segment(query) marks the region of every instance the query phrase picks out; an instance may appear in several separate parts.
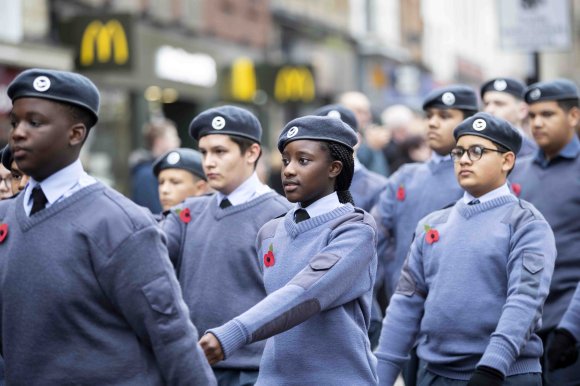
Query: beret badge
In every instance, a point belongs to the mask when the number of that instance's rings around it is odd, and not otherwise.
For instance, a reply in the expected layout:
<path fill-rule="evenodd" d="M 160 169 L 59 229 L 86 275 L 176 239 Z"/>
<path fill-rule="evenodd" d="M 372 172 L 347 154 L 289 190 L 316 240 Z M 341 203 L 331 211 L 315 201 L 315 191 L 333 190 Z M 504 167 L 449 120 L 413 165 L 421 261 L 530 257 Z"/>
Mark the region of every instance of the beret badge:
<path fill-rule="evenodd" d="M 294 126 L 289 130 L 287 134 L 287 138 L 292 138 L 297 135 L 297 134 L 299 130 L 297 126 Z"/>
<path fill-rule="evenodd" d="M 48 77 L 44 76 L 39 76 L 34 79 L 33 83 L 33 87 L 36 91 L 40 92 L 44 92 L 48 90 L 50 88 L 51 84 L 50 80 Z"/>
<path fill-rule="evenodd" d="M 445 92 L 442 96 L 442 101 L 445 105 L 450 106 L 451 106 L 455 103 L 456 99 L 454 94 L 450 92 Z"/>
<path fill-rule="evenodd" d="M 538 100 L 541 96 L 541 90 L 537 88 L 533 90 L 532 90 L 529 95 L 530 99 L 534 100 Z"/>
<path fill-rule="evenodd" d="M 507 82 L 505 80 L 501 79 L 496 79 L 498 80 L 495 80 L 493 85 L 494 89 L 498 91 L 502 91 L 506 90 L 507 86 Z"/>
<path fill-rule="evenodd" d="M 487 124 L 485 120 L 483 119 L 477 119 L 473 122 L 472 127 L 473 129 L 477 131 L 481 131 L 485 129 L 487 126 Z"/>
<path fill-rule="evenodd" d="M 216 130 L 222 130 L 225 126 L 225 119 L 221 116 L 217 116 L 213 118 L 212 123 L 212 127 Z"/>

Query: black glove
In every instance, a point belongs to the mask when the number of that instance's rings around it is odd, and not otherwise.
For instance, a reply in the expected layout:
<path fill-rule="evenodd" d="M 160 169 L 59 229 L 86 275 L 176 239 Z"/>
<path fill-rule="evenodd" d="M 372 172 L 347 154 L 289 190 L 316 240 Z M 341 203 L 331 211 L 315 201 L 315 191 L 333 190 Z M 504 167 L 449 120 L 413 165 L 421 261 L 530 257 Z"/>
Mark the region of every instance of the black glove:
<path fill-rule="evenodd" d="M 548 367 L 550 371 L 567 367 L 575 363 L 578 357 L 578 351 L 576 347 L 577 342 L 573 335 L 568 330 L 560 328 L 556 330 L 547 348 L 547 353 Z"/>
<path fill-rule="evenodd" d="M 503 386 L 504 377 L 502 373 L 495 369 L 490 367 L 484 366 L 478 366 L 475 371 L 468 383 L 467 386 Z"/>

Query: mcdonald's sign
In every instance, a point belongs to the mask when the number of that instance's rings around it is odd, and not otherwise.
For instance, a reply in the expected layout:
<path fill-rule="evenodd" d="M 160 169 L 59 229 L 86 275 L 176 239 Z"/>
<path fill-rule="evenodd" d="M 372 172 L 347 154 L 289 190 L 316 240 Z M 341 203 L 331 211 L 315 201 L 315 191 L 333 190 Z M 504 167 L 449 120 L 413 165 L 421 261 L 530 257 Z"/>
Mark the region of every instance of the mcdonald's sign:
<path fill-rule="evenodd" d="M 69 42 L 75 46 L 78 52 L 76 63 L 79 70 L 99 70 L 130 69 L 132 56 L 131 31 L 131 17 L 127 15 L 108 15 L 99 17 L 78 16 L 60 29 L 64 40 Z"/>
<path fill-rule="evenodd" d="M 315 84 L 311 69 L 306 66 L 282 66 L 276 73 L 274 84 L 274 96 L 277 101 L 282 103 L 287 102 L 311 102 L 315 97 Z"/>

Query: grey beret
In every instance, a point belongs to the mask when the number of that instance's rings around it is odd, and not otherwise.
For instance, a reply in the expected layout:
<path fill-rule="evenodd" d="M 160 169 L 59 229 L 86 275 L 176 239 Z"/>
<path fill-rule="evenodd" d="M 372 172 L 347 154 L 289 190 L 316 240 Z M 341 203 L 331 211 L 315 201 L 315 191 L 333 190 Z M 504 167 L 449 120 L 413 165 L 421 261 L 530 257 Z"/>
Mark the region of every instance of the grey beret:
<path fill-rule="evenodd" d="M 163 169 L 182 169 L 187 171 L 202 179 L 207 180 L 202 166 L 202 156 L 197 150 L 186 148 L 177 148 L 166 153 L 156 160 L 153 165 L 153 171 L 156 177 Z"/>
<path fill-rule="evenodd" d="M 519 99 L 523 99 L 524 93 L 526 86 L 523 82 L 514 78 L 506 77 L 501 78 L 494 78 L 489 80 L 482 85 L 480 90 L 480 94 L 483 100 L 484 94 L 489 91 L 493 91 L 502 92 L 510 94 Z"/>
<path fill-rule="evenodd" d="M 572 99 L 579 99 L 578 89 L 575 83 L 567 79 L 557 79 L 552 81 L 535 83 L 531 85 L 526 89 L 524 97 L 526 102 L 529 104 L 537 102 L 548 101 L 554 101 Z"/>
<path fill-rule="evenodd" d="M 517 154 L 521 148 L 522 142 L 522 138 L 518 131 L 507 121 L 484 112 L 480 112 L 466 119 L 455 128 L 453 133 L 456 140 L 465 135 L 472 135 L 482 137 L 501 145 Z"/>
<path fill-rule="evenodd" d="M 278 145 L 279 152 L 282 152 L 287 143 L 297 140 L 311 140 L 333 142 L 343 144 L 352 150 L 357 142 L 357 136 L 353 130 L 349 125 L 338 119 L 326 116 L 304 116 L 290 121 L 284 128 L 279 136 Z"/>
<path fill-rule="evenodd" d="M 237 136 L 249 139 L 261 143 L 262 128 L 256 116 L 249 111 L 235 106 L 225 105 L 218 107 L 209 109 L 202 112 L 193 119 L 189 126 L 189 132 L 191 137 L 197 140 L 205 135 L 218 134 Z"/>
<path fill-rule="evenodd" d="M 464 85 L 453 85 L 447 87 L 439 88 L 430 92 L 426 97 L 423 104 L 423 110 L 433 107 L 439 108 L 465 110 L 474 111 L 478 111 L 478 101 L 476 93 L 471 87 Z"/>
<path fill-rule="evenodd" d="M 349 109 L 342 105 L 335 104 L 333 105 L 327 105 L 320 108 L 314 111 L 312 115 L 321 116 L 328 116 L 334 118 L 340 119 L 347 124 L 356 132 L 358 131 L 358 126 L 357 122 L 356 117 L 353 111 Z"/>
<path fill-rule="evenodd" d="M 26 97 L 46 99 L 71 104 L 82 108 L 91 113 L 95 123 L 98 121 L 98 113 L 100 101 L 100 95 L 98 90 L 94 83 L 86 77 L 77 73 L 44 69 L 29 69 L 19 74 L 10 84 L 8 88 L 7 93 L 12 101 Z"/>

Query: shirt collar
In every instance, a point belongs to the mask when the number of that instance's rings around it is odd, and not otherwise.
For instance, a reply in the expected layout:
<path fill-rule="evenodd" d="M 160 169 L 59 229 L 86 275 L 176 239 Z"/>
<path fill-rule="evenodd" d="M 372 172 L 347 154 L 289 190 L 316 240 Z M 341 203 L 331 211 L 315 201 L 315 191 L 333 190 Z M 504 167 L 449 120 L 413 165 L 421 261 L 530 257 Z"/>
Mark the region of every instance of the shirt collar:
<path fill-rule="evenodd" d="M 478 199 L 482 203 L 489 201 L 498 197 L 512 194 L 508 186 L 507 182 L 501 186 L 477 198 L 472 195 L 466 191 L 464 192 L 463 201 L 467 204 L 473 200 Z"/>
<path fill-rule="evenodd" d="M 577 135 L 574 135 L 571 141 L 567 143 L 565 147 L 561 150 L 555 158 L 562 157 L 562 158 L 573 159 L 577 158 L 580 153 L 580 141 Z M 546 160 L 544 152 L 540 148 L 535 158 L 536 162 L 542 165 L 547 165 L 550 161 Z"/>
<path fill-rule="evenodd" d="M 304 208 L 308 213 L 311 218 L 327 213 L 335 209 L 344 205 L 345 204 L 340 203 L 336 192 L 334 192 L 324 197 L 323 197 L 312 203 L 306 208 Z M 302 208 L 301 204 L 297 202 L 296 209 Z"/>
<path fill-rule="evenodd" d="M 249 201 L 257 195 L 263 194 L 271 190 L 268 186 L 263 184 L 260 180 L 256 172 L 255 172 L 232 192 L 228 195 L 224 195 L 222 192 L 217 192 L 216 196 L 218 204 L 225 198 L 229 200 L 232 205 L 239 205 L 245 203 Z"/>
<path fill-rule="evenodd" d="M 445 161 L 449 161 L 452 159 L 451 158 L 450 154 L 442 155 L 441 155 L 434 151 L 432 151 L 430 161 L 436 164 L 438 164 Z"/>
<path fill-rule="evenodd" d="M 41 186 L 42 190 L 48 201 L 48 205 L 52 205 L 61 197 L 74 186 L 76 185 L 81 177 L 86 174 L 83 168 L 81 161 L 78 158 L 76 161 L 62 169 L 61 169 L 40 182 L 37 181 L 31 178 L 26 189 L 24 199 L 26 203 L 30 198 L 32 189 L 39 185 Z"/>
<path fill-rule="evenodd" d="M 358 158 L 355 154 L 354 159 L 354 172 L 356 172 L 362 169 L 362 165 Z"/>

